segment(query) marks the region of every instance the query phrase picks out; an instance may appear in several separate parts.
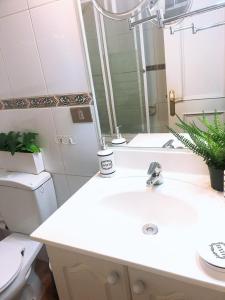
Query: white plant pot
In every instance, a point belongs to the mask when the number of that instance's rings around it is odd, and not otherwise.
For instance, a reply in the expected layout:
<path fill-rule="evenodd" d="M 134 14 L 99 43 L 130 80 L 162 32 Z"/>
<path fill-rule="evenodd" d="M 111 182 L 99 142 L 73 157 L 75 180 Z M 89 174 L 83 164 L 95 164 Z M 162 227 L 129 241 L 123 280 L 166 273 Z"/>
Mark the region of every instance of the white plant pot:
<path fill-rule="evenodd" d="M 8 171 L 12 171 L 23 172 L 33 174 L 38 174 L 44 170 L 44 165 L 41 153 L 25 153 L 17 152 L 12 156 L 10 152 L 4 151 L 0 151 L 0 169 L 3 169 Z"/>

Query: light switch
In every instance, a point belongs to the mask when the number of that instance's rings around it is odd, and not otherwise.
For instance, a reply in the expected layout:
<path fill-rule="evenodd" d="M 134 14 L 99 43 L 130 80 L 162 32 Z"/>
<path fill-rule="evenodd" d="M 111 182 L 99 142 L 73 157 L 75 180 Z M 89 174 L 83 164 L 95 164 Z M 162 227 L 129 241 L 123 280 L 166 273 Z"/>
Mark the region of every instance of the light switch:
<path fill-rule="evenodd" d="M 82 107 L 76 107 L 70 108 L 71 115 L 72 117 L 73 123 L 88 123 L 93 122 L 92 116 L 91 114 L 91 110 L 89 106 L 86 106 Z"/>

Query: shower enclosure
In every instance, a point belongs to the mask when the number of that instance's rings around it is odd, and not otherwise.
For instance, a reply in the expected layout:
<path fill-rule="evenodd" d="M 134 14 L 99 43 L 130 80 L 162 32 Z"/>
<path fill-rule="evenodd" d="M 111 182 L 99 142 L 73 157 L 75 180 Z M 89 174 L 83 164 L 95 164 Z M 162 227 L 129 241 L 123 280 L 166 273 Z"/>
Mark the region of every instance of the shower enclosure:
<path fill-rule="evenodd" d="M 129 25 L 127 20 L 117 21 L 106 17 L 99 13 L 90 0 L 81 0 L 82 10 L 87 40 L 92 73 L 99 115 L 101 130 L 104 135 L 112 135 L 115 131 L 115 126 L 121 126 L 120 130 L 122 133 L 132 135 L 138 133 L 166 132 L 168 121 L 168 107 L 166 93 L 166 81 L 163 30 L 159 28 L 150 22 L 136 27 L 132 30 L 129 29 Z M 119 12 L 126 1 L 131 2 L 131 0 L 103 0 L 105 7 L 110 6 L 113 11 Z M 144 17 L 144 13 L 140 17 Z"/>

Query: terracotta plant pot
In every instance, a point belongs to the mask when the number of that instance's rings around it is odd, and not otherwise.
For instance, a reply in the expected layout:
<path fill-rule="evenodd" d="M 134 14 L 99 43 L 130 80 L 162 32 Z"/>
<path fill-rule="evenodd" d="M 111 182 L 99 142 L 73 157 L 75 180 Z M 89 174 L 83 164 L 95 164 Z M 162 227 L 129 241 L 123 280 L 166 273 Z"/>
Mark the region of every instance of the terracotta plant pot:
<path fill-rule="evenodd" d="M 217 169 L 211 166 L 208 166 L 210 176 L 211 186 L 214 189 L 218 191 L 223 192 L 224 190 L 224 170 L 220 169 Z"/>

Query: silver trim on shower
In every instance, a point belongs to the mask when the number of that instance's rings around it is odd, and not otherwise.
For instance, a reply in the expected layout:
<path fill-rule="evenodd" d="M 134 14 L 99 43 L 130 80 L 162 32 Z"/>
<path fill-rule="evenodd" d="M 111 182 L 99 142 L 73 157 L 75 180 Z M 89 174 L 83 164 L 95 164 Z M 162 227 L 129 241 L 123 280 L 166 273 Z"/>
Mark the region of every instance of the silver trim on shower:
<path fill-rule="evenodd" d="M 196 15 L 223 8 L 225 7 L 225 2 L 223 1 L 224 2 L 220 3 L 205 7 L 185 13 L 173 17 L 167 18 L 162 20 L 162 13 L 157 13 L 154 15 L 138 20 L 132 21 L 130 18 L 129 22 L 129 26 L 131 30 L 133 28 L 137 25 L 142 24 L 149 21 L 154 20 L 157 22 L 162 24 L 161 27 L 162 27 L 176 21 L 189 17 Z"/>

